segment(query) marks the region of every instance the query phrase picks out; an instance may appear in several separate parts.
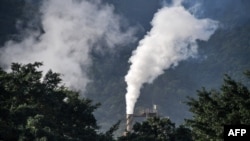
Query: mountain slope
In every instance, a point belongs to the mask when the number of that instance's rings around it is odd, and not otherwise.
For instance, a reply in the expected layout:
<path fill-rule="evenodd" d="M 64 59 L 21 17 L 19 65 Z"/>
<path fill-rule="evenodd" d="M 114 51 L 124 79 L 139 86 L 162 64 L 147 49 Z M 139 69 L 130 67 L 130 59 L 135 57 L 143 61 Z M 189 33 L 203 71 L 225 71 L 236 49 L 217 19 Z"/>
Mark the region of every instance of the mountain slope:
<path fill-rule="evenodd" d="M 141 91 L 141 95 L 136 106 L 136 113 L 145 108 L 150 108 L 154 104 L 158 105 L 161 116 L 169 116 L 172 120 L 178 124 L 182 123 L 185 117 L 191 116 L 188 111 L 188 107 L 183 103 L 186 99 L 186 96 L 196 96 L 196 90 L 203 86 L 209 88 L 217 88 L 221 84 L 223 75 L 226 73 L 230 74 L 233 78 L 244 81 L 242 76 L 242 72 L 250 68 L 249 58 L 250 50 L 250 16 L 248 15 L 250 7 L 250 2 L 246 0 L 236 1 L 230 0 L 214 1 L 196 0 L 202 4 L 202 12 L 196 16 L 212 18 L 219 21 L 221 26 L 210 39 L 207 43 L 199 41 L 199 53 L 197 57 L 182 62 L 176 67 L 165 71 L 165 73 L 155 80 L 153 84 L 146 84 Z M 110 127 L 110 125 L 120 119 L 125 120 L 125 101 L 126 85 L 124 78 L 129 68 L 128 60 L 131 56 L 132 52 L 137 46 L 138 42 L 129 46 L 121 47 L 111 51 L 106 49 L 105 52 L 92 51 L 91 54 L 93 64 L 89 69 L 88 74 L 91 80 L 87 88 L 86 96 L 94 100 L 94 102 L 100 102 L 102 105 L 95 114 L 99 122 L 104 129 Z M 25 30 L 29 28 L 39 29 L 39 16 L 38 4 L 33 3 L 29 0 L 16 1 L 14 0 L 2 0 L 0 3 L 0 39 L 1 47 L 8 39 L 14 39 L 19 40 L 22 38 L 20 30 Z M 159 1 L 151 0 L 146 3 L 142 0 L 105 0 L 114 6 L 115 11 L 123 16 L 130 26 L 134 26 L 138 28 L 137 38 L 140 40 L 151 27 L 150 22 L 154 14 L 161 6 Z M 20 27 L 15 23 L 19 20 L 23 22 Z M 191 0 L 188 6 L 187 2 L 187 8 L 191 8 Z M 33 7 L 30 10 L 27 6 Z"/>

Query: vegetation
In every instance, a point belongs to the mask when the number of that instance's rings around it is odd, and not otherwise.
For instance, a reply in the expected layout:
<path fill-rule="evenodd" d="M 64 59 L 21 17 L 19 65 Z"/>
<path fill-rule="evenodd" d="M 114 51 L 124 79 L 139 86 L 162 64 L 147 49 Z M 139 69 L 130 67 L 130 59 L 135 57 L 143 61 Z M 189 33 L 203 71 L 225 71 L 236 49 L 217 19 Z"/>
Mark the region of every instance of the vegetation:
<path fill-rule="evenodd" d="M 10 73 L 0 69 L 0 140 L 8 141 L 13 140 L 56 140 L 75 141 L 80 140 L 103 141 L 114 141 L 113 132 L 119 128 L 120 121 L 113 126 L 105 133 L 97 133 L 98 127 L 93 112 L 100 104 L 93 105 L 91 99 L 79 99 L 79 93 L 68 89 L 68 88 L 61 85 L 60 75 L 49 70 L 43 77 L 42 74 L 38 69 L 42 64 L 38 62 L 34 62 L 36 63 L 23 65 L 13 62 Z M 181 126 L 179 128 L 175 128 L 175 124 L 166 118 L 151 118 L 142 123 L 135 123 L 133 130 L 135 131 L 125 137 L 121 136 L 118 140 L 132 140 L 164 141 L 175 140 L 180 141 L 184 138 L 191 138 L 190 130 Z"/>
<path fill-rule="evenodd" d="M 246 85 L 239 82 L 237 82 L 227 75 L 226 75 L 224 79 L 224 83 L 221 87 L 220 91 L 212 90 L 208 91 L 204 88 L 198 92 L 198 99 L 189 98 L 188 104 L 190 108 L 190 110 L 193 114 L 193 118 L 187 120 L 187 124 L 191 127 L 195 140 L 199 141 L 210 140 L 223 140 L 223 125 L 236 125 L 243 124 L 250 125 L 250 108 L 249 110 L 250 104 L 250 92 Z M 249 72 L 247 72 L 247 76 L 249 76 Z"/>
<path fill-rule="evenodd" d="M 188 106 L 183 103 L 186 99 L 187 96 L 196 97 L 196 90 L 204 86 L 208 89 L 218 89 L 223 82 L 222 78 L 225 73 L 238 80 L 245 81 L 242 71 L 249 69 L 250 64 L 249 60 L 250 48 L 250 20 L 246 24 L 239 27 L 235 27 L 231 29 L 218 29 L 208 42 L 199 42 L 199 53 L 197 57 L 181 62 L 177 67 L 166 70 L 164 74 L 160 76 L 151 84 L 145 84 L 143 88 L 135 110 L 137 112 L 144 108 L 151 108 L 152 104 L 157 104 L 162 115 L 168 116 L 177 124 L 183 124 L 183 119 L 193 116 L 188 111 Z M 95 56 L 92 56 L 93 64 L 89 71 L 89 75 L 92 81 L 87 88 L 87 97 L 95 101 L 102 103 L 102 106 L 95 113 L 98 120 L 103 124 L 108 125 L 114 121 L 114 119 L 120 119 L 124 118 L 125 108 L 124 94 L 126 93 L 126 83 L 123 81 L 129 67 L 127 61 L 131 55 L 131 50 L 128 48 L 122 48 L 119 52 L 119 49 L 115 54 L 105 55 L 96 53 Z"/>
<path fill-rule="evenodd" d="M 233 80 L 229 75 L 225 75 L 224 82 L 221 87 L 220 91 L 213 89 L 209 91 L 204 88 L 197 91 L 197 98 L 188 97 L 188 101 L 186 102 L 189 107 L 191 112 L 193 113 L 193 117 L 189 119 L 186 119 L 186 124 L 191 128 L 188 128 L 182 125 L 175 129 L 175 124 L 167 118 L 149 118 L 148 120 L 141 123 L 136 123 L 133 127 L 133 131 L 128 133 L 127 136 L 118 137 L 118 141 L 124 141 L 128 140 L 133 141 L 189 141 L 196 140 L 194 141 L 215 140 L 223 140 L 223 130 L 224 125 L 237 125 L 241 124 L 250 125 L 250 109 L 249 111 L 250 103 L 250 92 L 246 84 Z M 250 71 L 248 71 L 244 74 L 246 74 L 247 78 L 250 79 Z"/>
<path fill-rule="evenodd" d="M 138 111 L 143 108 L 149 108 L 154 104 L 158 104 L 162 115 L 167 115 L 177 124 L 183 124 L 183 119 L 191 116 L 187 106 L 182 102 L 186 100 L 186 96 L 196 96 L 196 90 L 203 86 L 207 88 L 218 88 L 222 82 L 220 78 L 226 73 L 237 79 L 242 79 L 241 71 L 249 68 L 250 64 L 249 60 L 250 48 L 250 25 L 249 18 L 244 17 L 245 14 L 249 17 L 250 1 L 231 1 L 223 0 L 219 2 L 215 0 L 203 2 L 204 6 L 203 9 L 205 13 L 202 17 L 207 17 L 218 20 L 222 25 L 210 39 L 208 42 L 199 42 L 199 52 L 197 57 L 182 62 L 176 67 L 168 70 L 151 84 L 143 86 L 142 93 L 138 102 L 135 110 Z M 87 98 L 91 99 L 97 103 L 101 101 L 102 105 L 94 113 L 100 124 L 106 129 L 117 120 L 124 118 L 125 108 L 124 94 L 126 93 L 124 78 L 129 68 L 128 60 L 132 52 L 138 44 L 138 41 L 134 44 L 124 47 L 118 47 L 109 54 L 107 52 L 93 51 L 91 57 L 93 63 L 89 69 L 88 75 L 92 81 L 88 85 L 86 93 Z M 39 7 L 42 1 L 30 0 L 0 0 L 0 42 L 1 48 L 8 40 L 15 40 L 20 41 L 23 37 L 23 30 L 29 30 L 36 29 L 41 30 Z M 114 10 L 125 17 L 134 24 L 140 27 L 138 39 L 141 39 L 151 27 L 150 22 L 154 14 L 160 6 L 159 1 L 151 0 L 145 4 L 142 0 L 129 0 L 125 1 L 119 0 L 107 0 L 115 6 Z M 146 8 L 138 9 L 141 5 L 142 2 Z M 217 12 L 221 7 L 223 12 Z"/>
<path fill-rule="evenodd" d="M 68 89 L 61 84 L 60 74 L 49 71 L 44 75 L 38 69 L 42 64 L 38 62 L 23 65 L 13 62 L 10 73 L 0 69 L 0 140 L 57 140 L 74 141 L 81 140 L 104 141 L 115 141 L 113 134 L 119 127 L 120 121 L 118 122 L 105 133 L 98 132 L 97 122 L 93 114 L 94 111 L 100 104 L 92 104 L 91 100 L 84 98 L 79 98 L 79 93 Z M 188 106 L 190 106 L 190 110 L 193 114 L 193 118 L 185 120 L 190 129 L 182 125 L 176 128 L 174 123 L 167 118 L 160 118 L 158 117 L 150 118 L 141 123 L 136 123 L 133 127 L 133 131 L 128 133 L 127 136 L 122 136 L 118 137 L 117 141 L 169 141 L 216 140 L 223 139 L 223 125 L 230 124 L 250 124 L 250 112 L 249 108 L 250 104 L 250 93 L 247 87 L 243 84 L 232 79 L 230 76 L 226 75 L 220 91 L 213 90 L 208 91 L 204 88 L 198 92 L 197 99 L 189 97 Z M 250 78 L 250 71 L 245 74 Z"/>
<path fill-rule="evenodd" d="M 117 140 L 124 140 L 128 137 L 132 140 L 150 140 L 154 137 L 164 140 L 174 139 L 178 141 L 190 139 L 190 131 L 194 140 L 220 140 L 222 136 L 222 130 L 223 124 L 249 124 L 249 96 L 249 81 L 241 75 L 242 70 L 249 69 L 250 39 L 249 9 L 250 1 L 242 1 L 244 5 L 236 6 L 241 3 L 234 1 L 229 2 L 225 0 L 224 4 L 228 2 L 230 6 L 226 5 L 222 6 L 225 12 L 220 12 L 217 1 L 205 1 L 204 16 L 220 21 L 222 27 L 206 42 L 199 41 L 199 55 L 195 58 L 182 62 L 176 67 L 168 70 L 151 84 L 146 84 L 141 91 L 142 94 L 137 104 L 135 111 L 149 107 L 155 103 L 159 105 L 160 114 L 169 116 L 172 121 L 168 119 L 149 119 L 144 122 L 135 124 L 134 129 L 126 138 L 122 136 Z M 88 75 L 92 81 L 88 85 L 86 94 L 89 99 L 78 99 L 78 92 L 72 91 L 61 85 L 60 75 L 51 71 L 42 78 L 42 72 L 36 70 L 42 63 L 26 64 L 28 65 L 13 64 L 11 73 L 0 70 L 0 140 L 93 140 L 110 141 L 115 140 L 112 133 L 119 127 L 119 122 L 110 128 L 111 123 L 123 118 L 125 111 L 125 104 L 124 97 L 126 85 L 123 79 L 129 67 L 128 60 L 137 43 L 130 46 L 116 48 L 115 53 L 93 51 L 91 55 L 93 62 Z M 22 41 L 22 33 L 27 27 L 42 31 L 39 19 L 39 2 L 32 0 L 0 0 L 0 42 L 1 48 L 9 40 Z M 130 20 L 141 28 L 138 34 L 138 40 L 151 28 L 150 21 L 159 6 L 157 2 L 153 0 L 144 4 L 145 10 L 138 8 L 144 0 L 132 0 L 126 1 L 108 0 L 115 5 L 115 10 Z M 183 126 L 175 127 L 174 122 L 178 125 L 183 122 L 184 117 L 188 118 L 187 123 L 190 129 Z M 160 131 L 165 130 L 165 126 L 171 128 L 166 135 L 161 135 Z M 109 131 L 100 134 L 99 124 Z M 92 100 L 103 103 L 100 109 L 98 104 L 93 104 Z M 183 104 L 187 95 L 190 96 L 187 105 Z M 224 83 L 220 80 L 224 73 L 229 74 L 225 77 Z M 198 91 L 198 96 L 194 91 L 202 86 L 207 87 Z M 212 88 L 218 89 L 221 83 L 223 84 L 220 90 L 208 90 Z M 153 131 L 154 124 L 161 126 Z M 241 84 L 233 79 L 241 80 Z M 119 128 L 122 133 L 124 128 Z"/>
<path fill-rule="evenodd" d="M 101 134 L 97 133 L 98 127 L 93 112 L 100 104 L 92 104 L 92 101 L 88 99 L 79 99 L 79 93 L 68 89 L 60 84 L 61 80 L 59 74 L 50 71 L 42 78 L 42 72 L 37 69 L 43 64 L 36 62 L 36 63 L 24 65 L 13 63 L 11 68 L 11 72 L 6 72 L 0 69 L 0 139 L 5 141 L 12 140 L 65 140 L 78 141 L 76 140 L 106 141 L 104 140 L 112 141 L 112 136 L 114 129 L 112 128 L 105 134 Z"/>
<path fill-rule="evenodd" d="M 119 141 L 128 141 L 126 140 L 133 141 L 192 141 L 191 130 L 187 128 L 182 125 L 177 128 L 176 129 L 175 124 L 170 121 L 170 119 L 166 118 L 152 117 L 154 118 L 149 118 L 145 121 L 141 123 L 136 123 L 133 127 L 133 132 L 130 133 L 130 132 L 125 136 L 120 137 L 118 140 Z"/>

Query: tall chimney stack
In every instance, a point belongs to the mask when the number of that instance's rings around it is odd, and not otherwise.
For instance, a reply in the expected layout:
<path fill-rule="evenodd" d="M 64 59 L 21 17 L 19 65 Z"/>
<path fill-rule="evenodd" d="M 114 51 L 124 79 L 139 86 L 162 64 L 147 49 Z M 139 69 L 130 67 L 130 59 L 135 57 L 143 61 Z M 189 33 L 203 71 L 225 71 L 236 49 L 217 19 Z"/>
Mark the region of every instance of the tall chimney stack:
<path fill-rule="evenodd" d="M 132 128 L 133 116 L 133 114 L 127 114 L 126 117 L 126 128 L 127 132 L 131 132 Z"/>

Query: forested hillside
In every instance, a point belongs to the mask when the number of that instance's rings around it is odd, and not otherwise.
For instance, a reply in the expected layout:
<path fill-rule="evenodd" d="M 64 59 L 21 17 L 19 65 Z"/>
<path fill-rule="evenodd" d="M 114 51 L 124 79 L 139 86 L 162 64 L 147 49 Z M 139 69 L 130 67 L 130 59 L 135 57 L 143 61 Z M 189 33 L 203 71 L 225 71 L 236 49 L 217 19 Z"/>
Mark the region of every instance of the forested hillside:
<path fill-rule="evenodd" d="M 204 2 L 201 9 L 204 11 L 196 15 L 202 17 L 208 17 L 220 21 L 220 27 L 211 37 L 208 42 L 199 41 L 199 52 L 196 57 L 181 62 L 178 66 L 165 71 L 165 73 L 155 80 L 153 84 L 146 84 L 141 91 L 141 95 L 134 111 L 139 112 L 145 108 L 151 108 L 153 104 L 158 104 L 160 115 L 164 117 L 170 117 L 170 120 L 178 124 L 183 123 L 184 118 L 190 117 L 191 113 L 190 114 L 187 107 L 183 102 L 187 100 L 185 96 L 196 96 L 196 90 L 204 86 L 207 88 L 218 88 L 222 82 L 222 78 L 225 73 L 231 75 L 235 80 L 245 81 L 242 72 L 250 68 L 249 56 L 250 52 L 250 22 L 248 13 L 250 8 L 250 2 L 246 0 L 238 1 L 230 1 L 226 4 L 226 0 L 220 3 L 215 0 L 209 1 L 196 0 L 199 2 Z M 96 102 L 102 103 L 95 113 L 97 120 L 102 127 L 106 128 L 120 120 L 124 121 L 125 117 L 125 101 L 126 85 L 124 78 L 129 68 L 128 60 L 139 42 L 136 42 L 125 47 L 117 48 L 111 51 L 107 49 L 105 53 L 97 50 L 91 51 L 92 65 L 88 70 L 88 74 L 91 81 L 87 87 L 86 96 Z M 39 22 L 39 4 L 28 0 L 0 0 L 0 45 L 2 46 L 10 39 L 21 40 L 23 31 L 27 30 L 26 27 L 32 28 L 36 30 L 43 30 Z M 151 0 L 147 2 L 140 0 L 126 0 L 126 2 L 121 0 L 106 0 L 113 5 L 116 12 L 122 15 L 127 24 L 133 26 L 137 29 L 137 41 L 141 39 L 146 32 L 150 30 L 150 22 L 154 14 L 161 6 L 160 1 Z M 190 2 L 185 5 L 189 7 Z"/>
<path fill-rule="evenodd" d="M 12 0 L 13 1 L 4 0 L 2 2 L 1 0 L 0 11 L 0 25 L 1 23 L 0 38 L 1 36 L 0 41 L 2 46 L 4 42 L 10 38 L 10 36 L 17 33 L 17 29 L 15 28 L 16 26 L 17 18 L 19 18 L 22 16 L 24 3 L 23 1 L 17 1 L 19 2 Z M 16 10 L 13 10 L 14 9 Z"/>
<path fill-rule="evenodd" d="M 139 112 L 145 108 L 151 108 L 153 104 L 158 104 L 161 115 L 169 117 L 178 124 L 183 123 L 183 119 L 191 115 L 188 111 L 186 105 L 182 102 L 186 101 L 186 96 L 196 96 L 196 90 L 204 86 L 208 88 L 218 88 L 222 82 L 222 77 L 226 74 L 232 75 L 232 77 L 243 82 L 244 78 L 242 72 L 250 68 L 249 58 L 250 50 L 250 21 L 247 15 L 242 15 L 243 11 L 247 11 L 249 6 L 249 2 L 245 1 L 241 3 L 233 2 L 225 5 L 231 5 L 228 7 L 223 7 L 223 5 L 217 5 L 215 9 L 212 5 L 216 3 L 215 1 L 209 3 L 203 14 L 220 21 L 220 27 L 210 39 L 208 42 L 199 42 L 199 53 L 197 57 L 182 62 L 176 67 L 169 70 L 166 70 L 164 74 L 154 81 L 154 83 L 145 85 L 141 91 L 141 95 L 136 107 L 136 111 Z M 131 54 L 132 49 L 134 48 L 128 47 L 120 50 L 116 54 L 112 54 L 108 56 L 99 55 L 93 56 L 95 62 L 90 72 L 93 76 L 94 82 L 89 84 L 87 95 L 103 104 L 96 114 L 102 120 L 111 119 L 114 123 L 113 118 L 124 119 L 125 107 L 124 95 L 126 92 L 124 78 L 128 69 L 129 65 L 127 61 Z M 141 16 L 138 13 L 138 23 L 143 21 L 140 21 Z M 127 7 L 139 7 L 139 5 L 132 5 L 132 4 Z M 215 14 L 216 9 L 224 12 Z M 131 17 L 135 20 L 136 13 L 134 13 Z M 144 30 L 148 31 L 148 27 L 146 24 Z M 156 8 L 156 5 L 151 5 L 151 8 Z M 234 3 L 238 6 L 232 8 Z M 146 13 L 150 11 L 150 7 L 147 11 L 143 11 Z M 244 5 L 243 9 L 240 5 Z M 224 0 L 221 4 L 225 3 Z M 153 10 L 150 16 L 152 16 Z"/>

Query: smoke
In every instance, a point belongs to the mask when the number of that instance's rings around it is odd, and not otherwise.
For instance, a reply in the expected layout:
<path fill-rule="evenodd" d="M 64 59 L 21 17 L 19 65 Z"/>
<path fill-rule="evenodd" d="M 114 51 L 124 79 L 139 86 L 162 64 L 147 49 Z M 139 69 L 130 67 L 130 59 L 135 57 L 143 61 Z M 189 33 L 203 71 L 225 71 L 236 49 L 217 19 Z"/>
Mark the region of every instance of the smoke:
<path fill-rule="evenodd" d="M 164 73 L 164 70 L 177 66 L 180 61 L 185 60 L 191 57 L 195 57 L 197 53 L 197 45 L 196 40 L 202 40 L 207 41 L 217 28 L 218 22 L 208 19 L 198 19 L 188 11 L 181 5 L 182 0 L 175 0 L 172 6 L 162 8 L 155 14 L 153 19 L 151 23 L 152 24 L 152 28 L 139 43 L 137 48 L 129 60 L 131 64 L 130 68 L 125 78 L 127 85 L 126 102 L 127 108 L 126 110 L 127 114 L 132 114 L 134 111 L 134 107 L 137 100 L 140 94 L 140 90 L 144 83 L 151 83 L 160 75 Z"/>
<path fill-rule="evenodd" d="M 43 34 L 38 31 L 30 31 L 28 37 L 26 33 L 24 39 L 20 42 L 10 41 L 6 42 L 5 46 L 0 49 L 0 63 L 4 66 L 10 66 L 11 62 L 28 63 L 41 60 L 44 64 L 43 71 L 47 71 L 51 69 L 62 74 L 62 77 L 66 85 L 84 92 L 86 86 L 89 81 L 86 72 L 91 63 L 90 51 L 94 48 L 99 48 L 102 46 L 113 48 L 119 45 L 123 45 L 132 41 L 133 35 L 133 30 L 129 28 L 126 32 L 121 30 L 122 24 L 121 19 L 118 15 L 114 14 L 114 10 L 113 5 L 103 4 L 101 0 L 94 0 L 90 1 L 86 0 L 44 0 L 40 10 L 42 15 L 41 19 L 44 32 Z"/>

